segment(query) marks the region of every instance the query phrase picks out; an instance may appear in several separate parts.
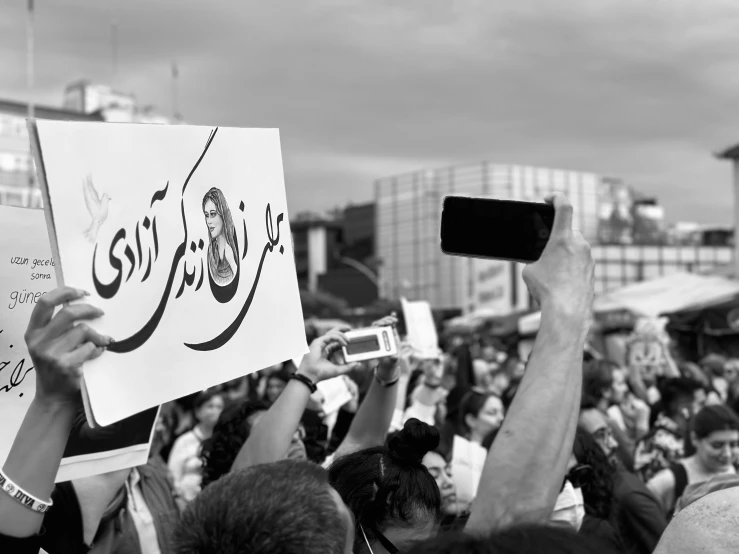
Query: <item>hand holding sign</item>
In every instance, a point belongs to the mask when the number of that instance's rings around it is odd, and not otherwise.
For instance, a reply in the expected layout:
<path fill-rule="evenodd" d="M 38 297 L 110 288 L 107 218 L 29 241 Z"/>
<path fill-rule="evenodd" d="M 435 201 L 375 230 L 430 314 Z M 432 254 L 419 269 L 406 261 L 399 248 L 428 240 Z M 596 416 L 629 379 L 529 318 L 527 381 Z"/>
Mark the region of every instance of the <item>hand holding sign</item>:
<path fill-rule="evenodd" d="M 87 296 L 86 292 L 69 287 L 60 287 L 41 297 L 34 308 L 25 337 L 30 355 L 36 368 L 36 399 L 50 403 L 66 404 L 76 402 L 79 391 L 82 366 L 84 362 L 99 357 L 112 342 L 111 338 L 98 333 L 81 321 L 95 319 L 103 315 L 101 310 L 87 304 L 68 304 Z M 55 316 L 55 308 L 66 304 Z"/>

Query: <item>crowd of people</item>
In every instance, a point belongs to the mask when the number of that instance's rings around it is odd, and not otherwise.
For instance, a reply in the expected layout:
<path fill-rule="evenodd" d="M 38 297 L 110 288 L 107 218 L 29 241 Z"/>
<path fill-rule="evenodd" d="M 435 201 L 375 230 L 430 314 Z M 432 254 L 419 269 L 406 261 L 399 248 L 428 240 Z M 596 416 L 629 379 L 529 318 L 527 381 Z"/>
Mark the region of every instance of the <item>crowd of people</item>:
<path fill-rule="evenodd" d="M 584 354 L 592 312 L 594 266 L 587 243 L 572 226 L 572 207 L 564 196 L 554 196 L 555 220 L 551 238 L 540 260 L 526 267 L 523 278 L 541 309 L 541 323 L 531 355 L 524 361 L 484 337 L 459 338 L 441 345 L 438 354 L 419 353 L 398 336 L 399 356 L 347 365 L 341 355 L 348 328 L 336 328 L 321 336 L 309 336 L 310 351 L 297 366 L 290 361 L 161 406 L 147 465 L 62 483 L 54 482 L 78 408 L 81 368 L 86 361 L 103 355 L 111 340 L 92 329 L 102 311 L 84 302 L 85 293 L 69 287 L 59 288 L 38 300 L 25 337 L 36 372 L 37 391 L 0 475 L 0 553 L 214 554 L 549 553 L 673 553 L 738 551 L 739 470 L 739 362 L 711 355 L 698 366 L 670 358 L 666 371 L 643 371 Z M 337 411 L 326 415 L 317 383 L 343 378 L 352 397 Z M 485 452 L 479 474 L 458 472 L 461 443 Z M 394 313 L 375 325 L 399 327 Z M 459 492 L 470 489 L 469 476 L 474 475 L 471 499 Z"/>

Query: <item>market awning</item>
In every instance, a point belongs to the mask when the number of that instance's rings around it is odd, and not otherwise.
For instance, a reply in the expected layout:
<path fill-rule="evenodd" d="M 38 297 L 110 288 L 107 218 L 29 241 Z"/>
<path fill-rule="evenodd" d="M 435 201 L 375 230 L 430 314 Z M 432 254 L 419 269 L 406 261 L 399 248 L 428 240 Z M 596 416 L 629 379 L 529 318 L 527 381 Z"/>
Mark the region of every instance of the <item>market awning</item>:
<path fill-rule="evenodd" d="M 639 316 L 656 317 L 668 312 L 675 312 L 690 307 L 698 307 L 718 304 L 739 295 L 739 282 L 716 276 L 710 276 L 679 272 L 655 279 L 633 284 L 597 297 L 594 303 L 594 312 L 604 312 L 627 309 Z"/>

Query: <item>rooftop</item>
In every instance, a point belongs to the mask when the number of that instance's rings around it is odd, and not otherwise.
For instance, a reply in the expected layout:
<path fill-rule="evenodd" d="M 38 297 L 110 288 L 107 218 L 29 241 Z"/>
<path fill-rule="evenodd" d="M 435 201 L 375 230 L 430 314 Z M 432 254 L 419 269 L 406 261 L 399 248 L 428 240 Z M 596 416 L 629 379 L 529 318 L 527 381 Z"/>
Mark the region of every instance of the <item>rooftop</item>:
<path fill-rule="evenodd" d="M 34 116 L 40 119 L 87 121 L 103 121 L 102 115 L 98 112 L 87 114 L 66 109 L 39 105 L 34 105 Z M 0 113 L 12 115 L 20 117 L 27 117 L 28 113 L 28 105 L 27 103 L 10 100 L 4 100 L 0 99 Z"/>

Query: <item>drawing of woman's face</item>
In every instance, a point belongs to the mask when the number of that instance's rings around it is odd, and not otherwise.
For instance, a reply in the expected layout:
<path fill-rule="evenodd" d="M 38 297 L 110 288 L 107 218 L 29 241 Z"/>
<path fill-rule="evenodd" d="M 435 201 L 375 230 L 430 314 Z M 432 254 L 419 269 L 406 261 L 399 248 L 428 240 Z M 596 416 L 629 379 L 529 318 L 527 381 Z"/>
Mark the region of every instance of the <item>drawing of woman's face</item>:
<path fill-rule="evenodd" d="M 212 201 L 208 200 L 204 206 L 204 212 L 206 223 L 209 229 L 211 241 L 222 234 L 223 230 L 223 220 L 220 214 L 217 212 L 216 207 Z"/>

